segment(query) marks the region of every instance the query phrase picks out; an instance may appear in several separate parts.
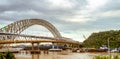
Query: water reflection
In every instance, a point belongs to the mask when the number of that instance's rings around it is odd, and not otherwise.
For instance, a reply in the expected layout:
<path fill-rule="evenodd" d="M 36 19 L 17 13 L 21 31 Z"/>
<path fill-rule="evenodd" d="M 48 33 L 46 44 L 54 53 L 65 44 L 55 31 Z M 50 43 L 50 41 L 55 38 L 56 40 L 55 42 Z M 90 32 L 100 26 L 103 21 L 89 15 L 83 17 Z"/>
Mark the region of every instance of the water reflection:
<path fill-rule="evenodd" d="M 32 57 L 31 59 L 40 59 L 40 54 L 32 54 L 31 53 Z"/>
<path fill-rule="evenodd" d="M 44 54 L 44 52 L 41 52 L 41 54 L 33 54 L 27 53 L 23 52 L 25 53 L 19 53 L 15 55 L 17 59 L 89 59 L 87 58 L 92 59 L 93 55 L 90 53 L 67 53 L 66 55 L 66 52 L 63 53 L 59 52 L 61 53 L 57 52 L 59 53 L 53 52 L 49 52 L 49 54 Z"/>
<path fill-rule="evenodd" d="M 58 53 L 56 52 L 49 52 L 49 55 L 47 52 L 46 54 L 44 50 L 41 54 L 31 54 L 31 58 L 29 59 L 58 59 Z"/>

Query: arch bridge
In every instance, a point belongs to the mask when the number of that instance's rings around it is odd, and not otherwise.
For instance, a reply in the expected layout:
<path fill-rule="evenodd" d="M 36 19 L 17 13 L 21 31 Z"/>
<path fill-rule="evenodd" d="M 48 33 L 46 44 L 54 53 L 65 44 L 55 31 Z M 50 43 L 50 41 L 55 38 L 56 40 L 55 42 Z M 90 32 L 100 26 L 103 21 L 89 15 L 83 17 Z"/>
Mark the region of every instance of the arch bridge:
<path fill-rule="evenodd" d="M 44 42 L 52 42 L 53 44 L 56 43 L 62 43 L 72 45 L 78 46 L 82 43 L 69 39 L 69 38 L 62 37 L 58 30 L 50 23 L 47 21 L 40 19 L 26 19 L 18 21 L 17 21 L 6 26 L 0 29 L 0 45 L 3 46 L 4 44 L 8 44 L 21 43 L 32 43 L 32 47 L 34 44 L 34 43 L 38 43 L 39 46 L 39 43 Z M 31 26 L 33 25 L 39 25 L 43 26 L 49 30 L 53 35 L 55 37 L 48 37 L 40 36 L 26 35 L 20 33 Z"/>

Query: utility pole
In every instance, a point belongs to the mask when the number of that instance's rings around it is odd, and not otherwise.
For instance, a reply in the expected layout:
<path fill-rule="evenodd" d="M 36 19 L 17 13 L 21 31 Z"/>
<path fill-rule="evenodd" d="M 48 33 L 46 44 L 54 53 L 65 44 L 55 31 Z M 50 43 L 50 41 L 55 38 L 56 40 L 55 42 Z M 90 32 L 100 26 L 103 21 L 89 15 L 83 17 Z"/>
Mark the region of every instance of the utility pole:
<path fill-rule="evenodd" d="M 108 39 L 108 59 L 110 59 L 110 46 L 109 43 L 110 45 L 109 39 L 108 37 L 107 41 Z"/>

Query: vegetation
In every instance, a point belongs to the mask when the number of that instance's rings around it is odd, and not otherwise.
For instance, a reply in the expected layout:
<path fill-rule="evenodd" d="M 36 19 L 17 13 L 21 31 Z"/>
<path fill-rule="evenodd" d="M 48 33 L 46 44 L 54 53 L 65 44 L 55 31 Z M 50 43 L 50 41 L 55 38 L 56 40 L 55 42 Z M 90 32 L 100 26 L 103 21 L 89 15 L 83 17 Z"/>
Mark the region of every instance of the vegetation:
<path fill-rule="evenodd" d="M 9 51 L 5 53 L 0 53 L 0 59 L 16 59 L 14 55 L 10 52 Z"/>
<path fill-rule="evenodd" d="M 98 48 L 102 46 L 103 45 L 108 45 L 108 38 L 110 43 L 110 48 L 115 48 L 120 46 L 120 30 L 109 30 L 111 31 L 107 31 L 96 33 L 92 33 L 91 36 L 87 37 L 89 38 L 83 42 L 83 46 L 85 47 L 94 48 Z"/>
<path fill-rule="evenodd" d="M 5 59 L 5 57 L 1 52 L 0 55 L 0 59 Z"/>
<path fill-rule="evenodd" d="M 120 59 L 119 55 L 112 55 L 114 56 L 110 55 L 111 56 L 106 55 L 108 56 L 94 56 L 93 59 Z"/>

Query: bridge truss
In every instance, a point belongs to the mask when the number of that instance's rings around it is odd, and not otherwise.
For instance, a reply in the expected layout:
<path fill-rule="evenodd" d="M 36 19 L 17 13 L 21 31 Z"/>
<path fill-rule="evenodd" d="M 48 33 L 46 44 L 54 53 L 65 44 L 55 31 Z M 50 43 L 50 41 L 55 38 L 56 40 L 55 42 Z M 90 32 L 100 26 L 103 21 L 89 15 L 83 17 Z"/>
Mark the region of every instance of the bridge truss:
<path fill-rule="evenodd" d="M 0 44 L 5 44 L 20 43 L 34 43 L 47 42 L 58 43 L 71 44 L 75 44 L 80 45 L 81 43 L 76 41 L 70 40 L 67 38 L 63 38 L 56 28 L 50 23 L 47 21 L 40 19 L 27 19 L 23 20 L 17 21 L 8 25 L 3 28 L 0 29 L 1 33 L 0 34 Z M 55 37 L 48 37 L 38 36 L 26 35 L 20 33 L 29 27 L 35 25 L 39 25 L 43 26 L 49 30 L 53 35 Z"/>

